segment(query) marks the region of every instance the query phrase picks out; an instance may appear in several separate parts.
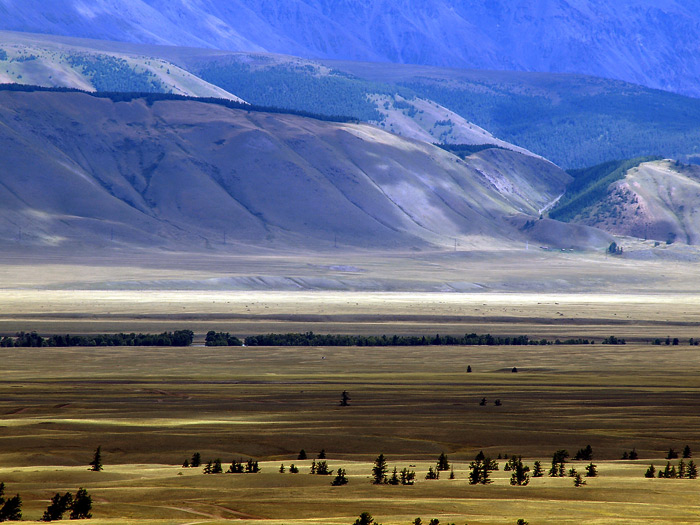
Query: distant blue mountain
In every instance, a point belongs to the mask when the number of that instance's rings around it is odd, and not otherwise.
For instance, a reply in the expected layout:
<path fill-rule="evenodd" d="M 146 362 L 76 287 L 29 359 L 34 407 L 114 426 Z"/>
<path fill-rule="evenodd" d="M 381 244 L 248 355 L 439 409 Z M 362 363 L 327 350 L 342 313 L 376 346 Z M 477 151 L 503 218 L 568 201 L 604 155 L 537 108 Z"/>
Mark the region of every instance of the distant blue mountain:
<path fill-rule="evenodd" d="M 134 42 L 282 53 L 308 57 L 397 62 L 467 68 L 580 73 L 616 79 L 700 97 L 700 0 L 424 0 L 420 1 L 402 0 L 0 0 L 0 29 L 5 29 Z"/>

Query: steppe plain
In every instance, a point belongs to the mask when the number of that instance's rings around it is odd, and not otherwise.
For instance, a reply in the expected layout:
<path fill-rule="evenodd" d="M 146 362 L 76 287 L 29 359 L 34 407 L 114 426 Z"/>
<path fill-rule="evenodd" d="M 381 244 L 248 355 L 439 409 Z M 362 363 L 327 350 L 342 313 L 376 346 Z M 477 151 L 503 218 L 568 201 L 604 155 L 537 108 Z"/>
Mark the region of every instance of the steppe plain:
<path fill-rule="evenodd" d="M 700 351 L 687 340 L 700 337 L 698 275 L 692 255 L 680 252 L 643 261 L 588 253 L 552 253 L 531 247 L 496 254 L 461 252 L 399 254 L 255 255 L 152 256 L 48 258 L 38 265 L 31 255 L 4 256 L 0 277 L 0 332 L 80 333 L 151 332 L 189 328 L 197 334 L 191 348 L 84 348 L 0 349 L 4 372 L 0 387 L 0 481 L 24 499 L 24 519 L 38 520 L 53 494 L 85 486 L 94 497 L 93 523 L 189 523 L 350 524 L 365 510 L 385 525 L 411 524 L 416 516 L 459 524 L 514 523 L 521 517 L 532 523 L 696 523 L 700 521 L 699 480 L 644 479 L 647 465 L 665 466 L 668 448 L 700 450 Z M 598 344 L 510 347 L 312 348 L 209 348 L 202 345 L 205 332 L 212 329 L 238 335 L 311 330 L 317 333 L 458 335 L 470 332 L 550 338 L 592 337 Z M 468 465 L 476 453 L 521 455 L 528 466 L 538 459 L 547 467 L 553 451 L 564 447 L 572 454 L 590 443 L 600 476 L 575 489 L 570 478 L 537 478 L 526 487 L 511 487 L 502 462 L 491 486 L 469 486 Z M 262 473 L 209 475 L 179 466 L 194 452 L 227 464 L 238 458 L 260 459 Z M 372 461 L 383 452 L 391 467 L 415 469 L 418 482 L 410 487 L 374 486 L 370 483 Z M 308 475 L 310 460 L 325 448 L 330 468 L 346 468 L 350 482 L 346 487 L 330 487 L 330 477 Z M 425 481 L 424 475 L 443 450 L 455 467 L 456 480 Z M 87 466 L 97 445 L 102 445 L 104 472 L 88 472 Z M 679 346 L 651 345 L 650 340 L 668 337 L 680 339 Z M 627 345 L 601 345 L 602 338 L 613 335 L 627 339 Z M 280 463 L 299 465 L 300 474 L 278 473 Z M 633 446 L 641 455 L 638 461 L 619 460 Z M 351 393 L 350 407 L 337 406 L 343 389 Z M 309 453 L 308 461 L 296 461 L 301 447 Z M 582 473 L 585 463 L 572 462 Z"/>

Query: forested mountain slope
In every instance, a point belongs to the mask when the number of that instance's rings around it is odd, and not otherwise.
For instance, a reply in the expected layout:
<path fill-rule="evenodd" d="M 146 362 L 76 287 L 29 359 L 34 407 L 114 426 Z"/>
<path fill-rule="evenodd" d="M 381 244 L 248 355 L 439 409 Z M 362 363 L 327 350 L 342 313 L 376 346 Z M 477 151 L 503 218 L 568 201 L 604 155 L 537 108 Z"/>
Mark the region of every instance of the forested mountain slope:
<path fill-rule="evenodd" d="M 310 57 L 420 64 L 466 68 L 577 73 L 619 79 L 652 87 L 694 95 L 700 94 L 700 55 L 696 50 L 700 35 L 700 2 L 696 0 L 620 0 L 612 3 L 589 0 L 480 0 L 467 2 L 458 0 L 427 0 L 419 2 L 388 0 L 361 2 L 326 0 L 198 0 L 194 2 L 183 0 L 51 0 L 0 0 L 0 28 L 4 29 L 115 40 L 246 51 L 264 51 Z"/>

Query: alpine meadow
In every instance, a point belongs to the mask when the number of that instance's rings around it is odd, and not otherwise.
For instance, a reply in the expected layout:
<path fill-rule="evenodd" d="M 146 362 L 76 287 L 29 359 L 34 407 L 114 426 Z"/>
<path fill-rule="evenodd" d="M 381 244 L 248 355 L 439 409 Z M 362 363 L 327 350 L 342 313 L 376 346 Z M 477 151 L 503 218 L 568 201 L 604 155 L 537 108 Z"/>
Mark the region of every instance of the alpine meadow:
<path fill-rule="evenodd" d="M 699 0 L 623 1 L 608 5 L 590 0 L 360 1 L 123 0 L 0 0 L 0 362 L 0 522 L 77 520 L 97 524 L 425 525 L 700 524 L 698 461 L 700 450 L 700 97 Z"/>

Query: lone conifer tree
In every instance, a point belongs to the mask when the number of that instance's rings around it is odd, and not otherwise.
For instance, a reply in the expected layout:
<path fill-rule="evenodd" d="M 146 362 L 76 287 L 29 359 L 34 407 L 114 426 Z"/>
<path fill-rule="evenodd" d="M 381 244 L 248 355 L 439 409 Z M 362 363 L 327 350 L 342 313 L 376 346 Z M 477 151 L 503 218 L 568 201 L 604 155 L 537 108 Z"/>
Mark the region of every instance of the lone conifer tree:
<path fill-rule="evenodd" d="M 586 481 L 582 478 L 581 474 L 577 473 L 576 473 L 574 477 L 574 485 L 575 487 L 579 487 L 585 485 L 586 485 Z"/>
<path fill-rule="evenodd" d="M 400 480 L 398 474 L 397 467 L 395 466 L 393 470 L 392 476 L 388 479 L 387 483 L 391 485 L 398 485 L 400 484 Z"/>
<path fill-rule="evenodd" d="M 376 459 L 372 470 L 373 484 L 382 484 L 386 482 L 388 469 L 387 463 L 382 453 Z"/>
<path fill-rule="evenodd" d="M 596 465 L 591 462 L 590 463 L 590 464 L 585 467 L 587 472 L 586 473 L 586 477 L 596 477 L 597 475 L 597 465 Z"/>
<path fill-rule="evenodd" d="M 688 459 L 692 457 L 692 453 L 690 448 L 687 444 L 684 448 L 684 449 L 682 454 L 684 459 Z"/>
<path fill-rule="evenodd" d="M 347 391 L 343 391 L 341 395 L 341 397 L 340 406 L 344 407 L 349 406 L 349 400 L 351 399 Z"/>
<path fill-rule="evenodd" d="M 653 464 L 651 464 L 647 470 L 645 474 L 645 478 L 654 478 L 655 476 L 656 470 Z"/>
<path fill-rule="evenodd" d="M 305 460 L 307 459 L 307 455 L 304 449 L 301 449 L 298 455 L 297 459 L 300 460 Z"/>
<path fill-rule="evenodd" d="M 535 461 L 532 476 L 535 477 L 542 477 L 543 475 L 543 470 L 540 461 Z"/>
<path fill-rule="evenodd" d="M 442 471 L 446 471 L 450 469 L 450 465 L 448 461 L 448 459 L 444 452 L 442 452 L 439 457 L 437 463 L 437 470 Z"/>
<path fill-rule="evenodd" d="M 93 460 L 90 462 L 91 470 L 97 472 L 103 470 L 103 467 L 101 457 L 101 446 L 98 446 L 94 454 Z"/>

